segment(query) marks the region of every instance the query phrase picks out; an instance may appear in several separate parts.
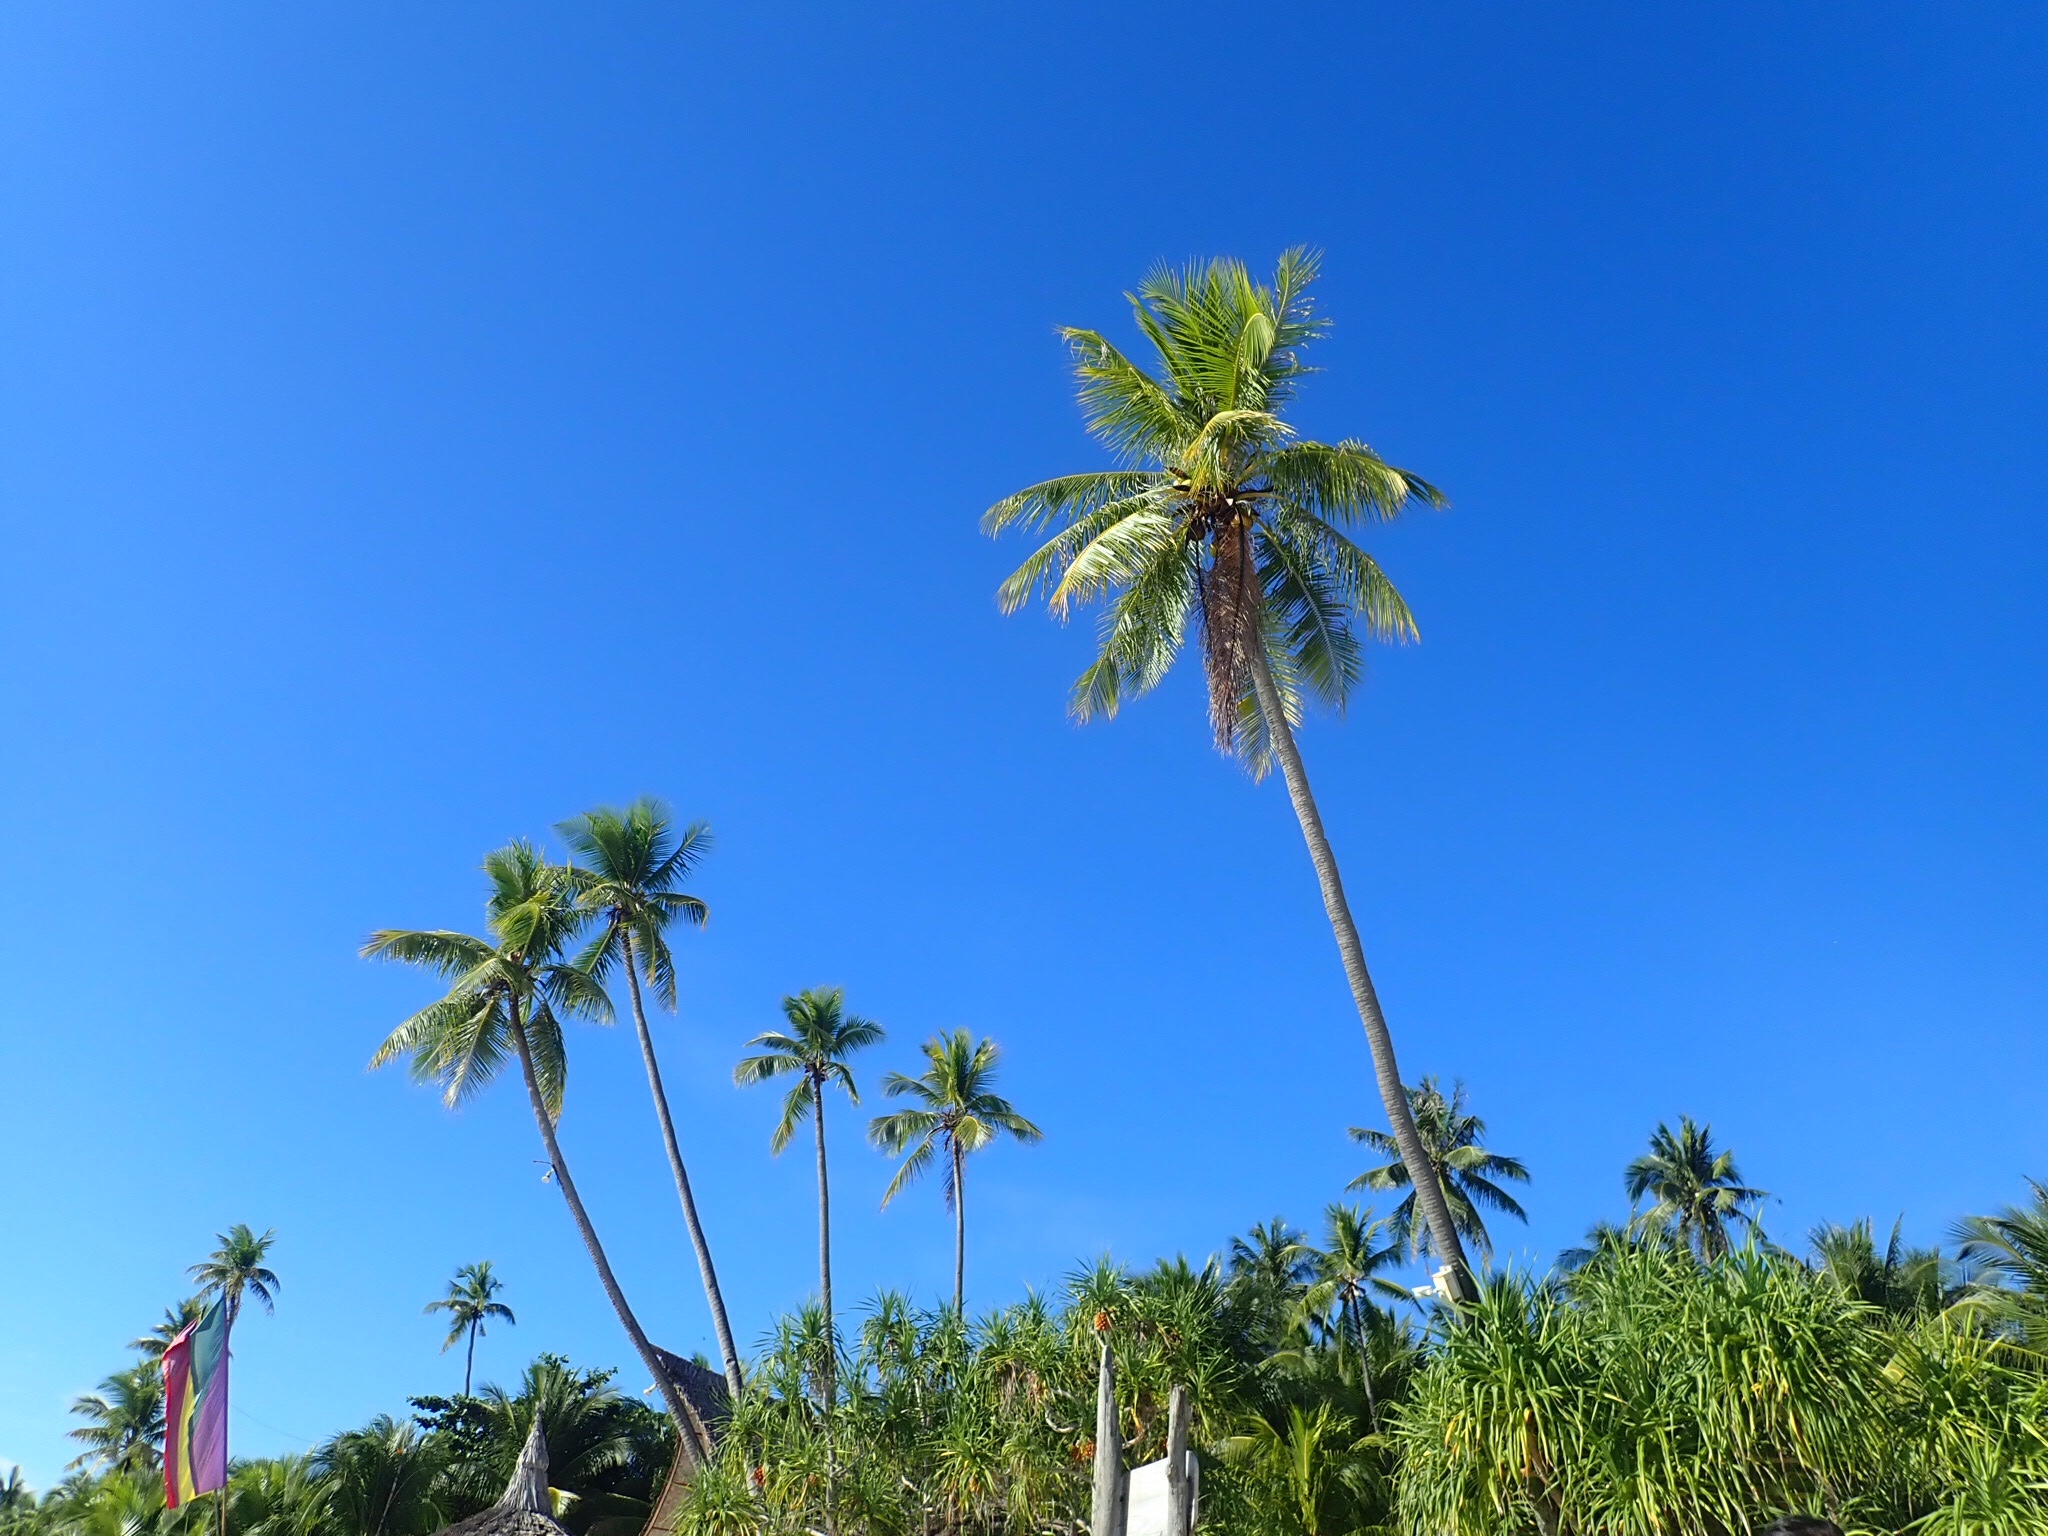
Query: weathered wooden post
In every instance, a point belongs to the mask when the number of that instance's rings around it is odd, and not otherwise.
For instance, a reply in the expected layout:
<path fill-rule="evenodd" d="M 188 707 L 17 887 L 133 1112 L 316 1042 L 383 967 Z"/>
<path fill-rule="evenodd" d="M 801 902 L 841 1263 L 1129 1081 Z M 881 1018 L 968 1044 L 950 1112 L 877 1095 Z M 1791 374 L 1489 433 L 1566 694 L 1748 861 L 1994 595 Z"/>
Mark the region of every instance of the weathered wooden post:
<path fill-rule="evenodd" d="M 1169 1406 L 1166 1453 L 1167 1509 L 1167 1536 L 1190 1536 L 1192 1507 L 1187 1466 L 1190 1423 L 1190 1403 L 1187 1387 L 1177 1384 L 1172 1388 Z"/>
<path fill-rule="evenodd" d="M 1091 1520 L 1091 1536 L 1122 1536 L 1121 1500 L 1123 1479 L 1121 1438 L 1115 1390 L 1115 1368 L 1109 1335 L 1108 1313 L 1098 1312 L 1094 1324 L 1100 1347 Z"/>

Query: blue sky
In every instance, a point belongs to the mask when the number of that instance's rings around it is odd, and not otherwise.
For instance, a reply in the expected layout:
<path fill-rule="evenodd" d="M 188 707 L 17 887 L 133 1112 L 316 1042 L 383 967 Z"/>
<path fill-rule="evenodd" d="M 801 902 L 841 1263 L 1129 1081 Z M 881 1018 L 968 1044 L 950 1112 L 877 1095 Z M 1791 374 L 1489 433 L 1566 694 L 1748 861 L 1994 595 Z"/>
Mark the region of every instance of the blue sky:
<path fill-rule="evenodd" d="M 281 1306 L 238 1338 L 235 1450 L 285 1452 L 461 1378 L 421 1308 L 460 1262 L 493 1258 L 521 1321 L 479 1352 L 486 1377 L 547 1349 L 621 1365 L 630 1354 L 579 1252 L 516 1092 L 456 1113 L 364 1060 L 425 986 L 354 958 L 369 928 L 475 924 L 482 852 L 596 803 L 651 791 L 716 827 L 709 930 L 682 945 L 683 1016 L 659 1024 L 683 1135 L 743 1335 L 814 1284 L 809 1167 L 767 1155 L 773 1095 L 732 1089 L 729 1066 L 784 992 L 831 981 L 890 1029 L 869 1081 L 941 1026 L 992 1032 L 1043 1146 L 990 1152 L 970 1173 L 970 1296 L 991 1305 L 1095 1255 L 1206 1254 L 1257 1218 L 1312 1220 L 1360 1165 L 1343 1127 L 1377 1117 L 1363 1046 L 1286 800 L 1210 752 L 1191 675 L 1099 729 L 1062 718 L 1089 632 L 995 613 L 991 589 L 1019 554 L 976 533 L 985 504 L 1047 473 L 1093 466 L 1052 327 L 1127 328 L 1119 295 L 1159 259 L 1321 245 L 1333 334 L 1299 412 L 1307 432 L 1362 435 L 1455 501 L 1374 541 L 1422 619 L 1423 645 L 1381 657 L 1350 713 L 1302 737 L 1408 1071 L 1464 1077 L 1499 1146 L 1532 1164 L 1531 1224 L 1503 1239 L 1540 1258 L 1623 1206 L 1618 1171 L 1661 1117 L 1702 1116 L 1766 1189 L 1774 1233 L 1867 1214 L 1927 1239 L 2048 1173 L 2043 487 L 2044 38 L 2031 7 L 1302 7 L 1261 20 L 1229 6 L 850 7 L 691 15 L 667 6 L 16 6 L 0 17 L 0 686 L 4 699 L 0 1177 L 0 1452 L 45 1485 L 62 1470 L 67 1401 L 113 1369 L 227 1223 L 277 1227 Z M 629 1035 L 579 1037 L 563 1139 L 631 1294 L 670 1348 L 711 1342 Z M 834 1105 L 840 1294 L 947 1285 L 949 1230 L 934 1187 L 877 1212 L 888 1169 Z"/>

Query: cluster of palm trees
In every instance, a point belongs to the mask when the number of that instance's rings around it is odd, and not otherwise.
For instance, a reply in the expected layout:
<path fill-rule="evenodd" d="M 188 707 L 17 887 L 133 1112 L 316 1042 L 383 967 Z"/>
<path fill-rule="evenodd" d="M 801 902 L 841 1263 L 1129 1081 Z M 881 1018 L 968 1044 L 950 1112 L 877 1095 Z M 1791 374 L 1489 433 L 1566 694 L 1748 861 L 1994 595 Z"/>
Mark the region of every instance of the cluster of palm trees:
<path fill-rule="evenodd" d="M 427 968 L 447 982 L 445 994 L 397 1026 L 372 1059 L 373 1068 L 404 1057 L 416 1078 L 437 1084 L 451 1106 L 484 1089 L 506 1065 L 517 1064 L 553 1175 L 612 1307 L 682 1433 L 683 1455 L 700 1461 L 710 1450 L 709 1431 L 664 1366 L 624 1294 L 565 1158 L 558 1132 L 568 1069 L 564 1020 L 611 1021 L 617 984 L 623 984 L 682 1217 L 695 1253 L 728 1388 L 735 1399 L 745 1390 L 742 1363 L 672 1115 L 646 1007 L 648 992 L 672 1012 L 677 1006 L 676 968 L 668 937 L 677 925 L 702 926 L 710 909 L 682 886 L 712 845 L 704 822 L 680 826 L 660 802 L 645 797 L 622 809 L 603 807 L 559 825 L 570 858 L 557 862 L 531 842 L 517 841 L 486 856 L 486 926 L 481 936 L 446 930 L 383 930 L 371 936 L 362 952 Z M 883 1092 L 907 1106 L 872 1119 L 868 1134 L 876 1146 L 903 1159 L 883 1204 L 937 1161 L 943 1165 L 945 1201 L 955 1217 L 954 1305 L 965 1305 L 965 1158 L 1003 1136 L 1034 1142 L 1042 1132 L 995 1091 L 1000 1051 L 994 1041 L 956 1029 L 923 1043 L 924 1072 L 884 1076 Z M 846 1011 L 843 988 L 813 988 L 782 999 L 786 1029 L 761 1033 L 733 1074 L 740 1085 L 792 1078 L 770 1149 L 781 1152 L 807 1118 L 816 1132 L 820 1294 L 829 1329 L 832 1309 L 830 1192 L 825 1133 L 826 1090 L 835 1086 L 859 1103 L 850 1057 L 885 1037 L 881 1025 Z M 443 1301 L 462 1319 L 489 1296 Z"/>

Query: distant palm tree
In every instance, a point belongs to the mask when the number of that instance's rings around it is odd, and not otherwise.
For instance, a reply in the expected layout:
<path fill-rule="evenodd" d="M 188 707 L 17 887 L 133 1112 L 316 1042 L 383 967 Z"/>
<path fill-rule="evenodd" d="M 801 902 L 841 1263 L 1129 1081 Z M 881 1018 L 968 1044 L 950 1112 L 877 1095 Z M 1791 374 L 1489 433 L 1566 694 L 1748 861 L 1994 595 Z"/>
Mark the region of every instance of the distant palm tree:
<path fill-rule="evenodd" d="M 103 1379 L 97 1392 L 77 1397 L 69 1411 L 87 1421 L 82 1427 L 67 1432 L 86 1449 L 68 1465 L 75 1467 L 93 1462 L 115 1473 L 151 1472 L 161 1465 L 160 1454 L 165 1428 L 165 1398 L 161 1370 L 153 1366 L 143 1363 Z"/>
<path fill-rule="evenodd" d="M 557 1134 L 568 1068 L 560 1020 L 564 1014 L 609 1023 L 612 1008 L 600 982 L 567 959 L 567 949 L 581 921 L 568 871 L 550 863 L 528 842 L 517 841 L 486 856 L 488 939 L 449 931 L 380 930 L 361 949 L 366 957 L 396 960 L 435 972 L 451 984 L 447 994 L 398 1026 L 370 1060 L 373 1069 L 408 1056 L 415 1081 L 438 1083 L 450 1108 L 485 1089 L 511 1057 L 517 1061 L 550 1166 L 608 1299 L 677 1425 L 682 1453 L 694 1468 L 708 1455 L 708 1438 L 665 1368 L 623 1293 L 569 1171 Z"/>
<path fill-rule="evenodd" d="M 1277 1215 L 1268 1222 L 1254 1223 L 1245 1235 L 1232 1237 L 1229 1244 L 1229 1265 L 1232 1278 L 1284 1292 L 1297 1291 L 1314 1275 L 1317 1251 L 1306 1242 L 1306 1235 Z"/>
<path fill-rule="evenodd" d="M 1908 1247 L 1903 1241 L 1903 1219 L 1895 1223 L 1884 1252 L 1876 1250 L 1873 1226 L 1867 1217 L 1848 1226 L 1825 1224 L 1815 1227 L 1809 1235 L 1816 1270 L 1861 1300 L 1896 1316 L 1926 1316 L 1940 1311 L 1947 1302 L 1944 1258 L 1938 1249 Z"/>
<path fill-rule="evenodd" d="M 2031 1348 L 2048 1351 L 2048 1185 L 2028 1179 L 2032 1202 L 2030 1206 L 2010 1206 L 1995 1215 L 1966 1217 L 1953 1230 L 1960 1258 L 1978 1267 L 1982 1278 L 1970 1291 L 1971 1302 L 2023 1336 Z"/>
<path fill-rule="evenodd" d="M 35 1502 L 35 1495 L 27 1483 L 20 1466 L 9 1467 L 6 1477 L 0 1479 L 0 1521 L 32 1509 Z"/>
<path fill-rule="evenodd" d="M 1528 1182 L 1531 1174 L 1519 1159 L 1491 1152 L 1483 1144 L 1487 1123 L 1469 1111 L 1465 1086 L 1457 1081 L 1446 1098 L 1434 1077 L 1426 1076 L 1407 1093 L 1418 1135 L 1459 1234 L 1488 1256 L 1493 1247 L 1479 1210 L 1482 1206 L 1526 1222 L 1526 1211 L 1497 1181 Z M 1409 1167 L 1393 1137 L 1371 1128 L 1351 1127 L 1350 1137 L 1393 1159 L 1356 1177 L 1347 1188 L 1385 1191 L 1407 1188 L 1411 1191 L 1389 1218 L 1389 1231 L 1416 1256 L 1435 1251 L 1433 1229 L 1416 1219 L 1416 1199 Z"/>
<path fill-rule="evenodd" d="M 824 1113 L 825 1088 L 836 1083 L 856 1106 L 861 1100 L 848 1062 L 853 1054 L 882 1040 L 884 1027 L 872 1020 L 845 1012 L 843 987 L 813 988 L 781 999 L 788 1030 L 763 1032 L 748 1043 L 760 1052 L 737 1063 L 734 1082 L 745 1087 L 792 1075 L 796 1080 L 784 1098 L 781 1117 L 771 1137 L 771 1152 L 780 1155 L 807 1117 L 814 1126 L 818 1199 L 820 1294 L 827 1339 L 822 1370 L 828 1408 L 834 1400 L 837 1350 L 831 1271 L 830 1205 Z"/>
<path fill-rule="evenodd" d="M 467 1335 L 463 1396 L 471 1396 L 475 1342 L 489 1320 L 501 1320 L 508 1324 L 517 1324 L 511 1308 L 495 1299 L 504 1287 L 493 1275 L 491 1262 L 487 1260 L 461 1266 L 450 1283 L 447 1297 L 426 1303 L 425 1312 L 447 1311 L 450 1315 L 450 1327 L 442 1348 L 443 1354 Z"/>
<path fill-rule="evenodd" d="M 665 933 L 677 921 L 700 928 L 709 917 L 706 903 L 678 888 L 712 844 L 706 823 L 694 822 L 678 833 L 666 806 L 644 797 L 622 810 L 600 807 L 559 827 L 579 863 L 570 871 L 581 909 L 595 917 L 600 927 L 577 962 L 605 981 L 616 968 L 627 977 L 633 1019 L 669 1164 L 702 1279 L 728 1385 L 736 1401 L 743 1387 L 741 1368 L 722 1293 L 680 1149 L 643 1003 L 642 980 L 672 1013 L 677 1009 L 676 977 Z"/>
<path fill-rule="evenodd" d="M 275 1292 L 280 1288 L 277 1276 L 263 1264 L 275 1240 L 274 1228 L 258 1237 L 246 1223 L 237 1223 L 226 1233 L 217 1235 L 218 1246 L 205 1262 L 191 1267 L 188 1274 L 201 1285 L 200 1297 L 219 1296 L 225 1299 L 227 1318 L 230 1330 L 237 1318 L 244 1293 L 253 1294 L 268 1313 L 274 1313 Z"/>
<path fill-rule="evenodd" d="M 195 1296 L 184 1300 L 174 1307 L 166 1309 L 164 1318 L 147 1333 L 130 1342 L 129 1348 L 139 1353 L 147 1362 L 158 1363 L 180 1333 L 203 1318 L 206 1308 L 204 1297 Z"/>
<path fill-rule="evenodd" d="M 312 1454 L 312 1467 L 325 1489 L 329 1527 L 339 1536 L 425 1536 L 447 1525 L 447 1512 L 441 1505 L 437 1491 L 447 1459 L 445 1451 L 413 1423 L 380 1414 L 363 1427 L 337 1435 Z"/>
<path fill-rule="evenodd" d="M 1400 1262 L 1404 1245 L 1399 1235 L 1390 1233 L 1390 1221 L 1344 1203 L 1328 1206 L 1323 1246 L 1315 1256 L 1315 1277 L 1303 1299 L 1303 1310 L 1313 1316 L 1331 1317 L 1340 1351 L 1347 1341 L 1357 1353 L 1370 1419 L 1377 1430 L 1379 1417 L 1372 1367 L 1372 1324 L 1378 1298 L 1409 1301 L 1409 1291 L 1381 1277 L 1380 1271 Z"/>
<path fill-rule="evenodd" d="M 1643 1217 L 1651 1223 L 1666 1226 L 1709 1261 L 1728 1253 L 1730 1224 L 1752 1225 L 1754 1219 L 1748 1208 L 1766 1197 L 1764 1191 L 1743 1185 L 1732 1152 L 1713 1150 L 1711 1129 L 1683 1115 L 1676 1133 L 1661 1122 L 1652 1135 L 1649 1152 L 1631 1162 L 1624 1171 L 1625 1187 L 1631 1202 L 1654 1201 Z"/>
<path fill-rule="evenodd" d="M 1281 414 L 1309 371 L 1304 349 L 1329 329 L 1309 298 L 1321 258 L 1300 248 L 1281 255 L 1269 287 L 1232 259 L 1153 270 L 1130 299 L 1134 320 L 1157 356 L 1151 373 L 1094 330 L 1064 328 L 1089 428 L 1119 467 L 1049 479 L 996 502 L 982 517 L 990 535 L 1018 527 L 1045 541 L 998 587 L 998 604 L 1010 613 L 1042 594 L 1055 618 L 1102 599 L 1099 654 L 1072 688 L 1069 710 L 1079 719 L 1108 718 L 1166 676 L 1193 626 L 1201 641 L 1211 725 L 1220 748 L 1237 753 L 1258 777 L 1277 759 L 1313 865 L 1371 1057 L 1379 1095 L 1403 1159 L 1423 1159 L 1388 1030 L 1335 859 L 1294 736 L 1305 695 L 1339 708 L 1363 674 L 1364 639 L 1413 640 L 1419 632 L 1405 600 L 1348 531 L 1393 520 L 1412 502 L 1441 507 L 1441 493 L 1352 438 L 1333 444 L 1300 439 Z M 1422 1190 L 1422 1213 L 1461 1297 L 1471 1293 L 1461 1247 L 1445 1200 L 1432 1186 Z"/>
<path fill-rule="evenodd" d="M 920 1107 L 875 1117 L 869 1127 L 870 1140 L 884 1151 L 904 1158 L 882 1199 L 884 1207 L 943 1153 L 945 1161 L 944 1200 L 956 1218 L 954 1312 L 964 1314 L 965 1201 L 964 1160 L 967 1154 L 983 1149 L 1004 1134 L 1026 1143 L 1042 1140 L 1042 1131 L 993 1091 L 999 1051 L 993 1039 L 972 1040 L 965 1028 L 927 1040 L 921 1047 L 929 1066 L 917 1079 L 891 1072 L 883 1081 L 885 1094 L 913 1099 Z"/>

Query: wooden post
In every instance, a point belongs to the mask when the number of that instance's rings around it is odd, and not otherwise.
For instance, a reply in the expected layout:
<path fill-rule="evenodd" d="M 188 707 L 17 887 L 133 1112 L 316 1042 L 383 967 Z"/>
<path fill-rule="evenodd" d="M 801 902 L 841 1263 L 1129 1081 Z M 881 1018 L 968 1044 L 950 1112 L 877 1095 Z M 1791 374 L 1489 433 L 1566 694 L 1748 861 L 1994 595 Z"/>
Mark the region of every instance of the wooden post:
<path fill-rule="evenodd" d="M 1187 1387 L 1177 1384 L 1171 1390 L 1166 1444 L 1168 1505 L 1167 1536 L 1190 1536 L 1192 1526 L 1189 1478 L 1187 1472 L 1190 1407 Z"/>
<path fill-rule="evenodd" d="M 1120 1428 L 1115 1394 L 1115 1370 L 1106 1319 L 1097 1318 L 1100 1351 L 1091 1516 L 1091 1536 L 1122 1536 L 1121 1499 L 1123 1477 Z"/>

